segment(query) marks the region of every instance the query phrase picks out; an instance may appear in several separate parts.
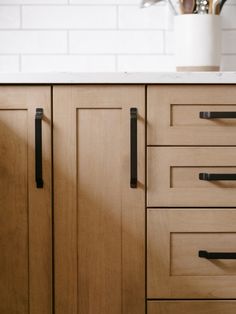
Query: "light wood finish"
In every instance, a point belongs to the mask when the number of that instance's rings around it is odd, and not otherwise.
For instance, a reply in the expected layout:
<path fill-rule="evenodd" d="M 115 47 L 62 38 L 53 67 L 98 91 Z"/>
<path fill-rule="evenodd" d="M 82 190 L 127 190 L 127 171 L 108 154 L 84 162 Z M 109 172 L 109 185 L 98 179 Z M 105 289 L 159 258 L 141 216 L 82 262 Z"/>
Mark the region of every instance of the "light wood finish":
<path fill-rule="evenodd" d="M 148 86 L 147 97 L 147 128 L 148 144 L 153 145 L 236 145 L 236 138 L 234 135 L 236 131 L 236 119 L 213 119 L 215 120 L 199 119 L 199 111 L 236 111 L 236 91 L 235 86 L 231 86 L 191 85 L 169 85 L 157 86 L 153 86 Z"/>
<path fill-rule="evenodd" d="M 216 147 L 209 148 L 205 147 L 148 147 L 148 178 L 147 195 L 149 207 L 160 207 L 164 206 L 171 207 L 232 207 L 236 206 L 236 181 L 205 181 L 199 180 L 199 173 L 236 173 L 236 148 L 232 147 L 226 147 L 222 148 Z"/>
<path fill-rule="evenodd" d="M 235 314 L 236 310 L 236 301 L 158 301 L 154 302 L 148 302 L 148 314 Z"/>
<path fill-rule="evenodd" d="M 180 66 L 176 67 L 176 69 L 178 72 L 201 72 L 201 71 L 205 72 L 220 71 L 220 67 L 218 66 Z"/>
<path fill-rule="evenodd" d="M 148 276 L 147 280 L 148 286 L 148 298 L 178 298 L 185 299 L 192 298 L 197 299 L 232 298 L 236 298 L 236 288 L 235 284 L 236 276 L 236 260 L 208 260 L 198 257 L 198 250 L 206 250 L 212 252 L 236 252 L 236 244 L 235 240 L 236 234 L 236 211 L 232 209 L 185 209 L 150 209 L 148 212 L 148 223 L 147 227 L 148 233 L 147 262 Z"/>
<path fill-rule="evenodd" d="M 51 215 L 51 160 L 50 91 L 50 87 L 32 87 L 0 86 L 0 93 L 0 198 L 0 314 L 52 314 L 52 278 Z M 43 176 L 45 185 L 43 189 L 37 189 L 35 185 L 35 160 L 34 123 L 36 107 L 44 108 L 44 119 L 42 123 L 43 133 Z"/>
<path fill-rule="evenodd" d="M 145 94 L 143 86 L 102 86 L 58 86 L 54 88 L 54 140 L 55 232 L 55 296 L 56 314 L 118 314 L 122 313 L 141 314 L 145 313 L 145 282 L 144 245 L 145 215 L 144 192 L 145 173 L 144 152 L 145 123 L 144 116 Z M 139 115 L 138 120 L 138 189 L 130 189 L 130 107 L 137 107 Z"/>

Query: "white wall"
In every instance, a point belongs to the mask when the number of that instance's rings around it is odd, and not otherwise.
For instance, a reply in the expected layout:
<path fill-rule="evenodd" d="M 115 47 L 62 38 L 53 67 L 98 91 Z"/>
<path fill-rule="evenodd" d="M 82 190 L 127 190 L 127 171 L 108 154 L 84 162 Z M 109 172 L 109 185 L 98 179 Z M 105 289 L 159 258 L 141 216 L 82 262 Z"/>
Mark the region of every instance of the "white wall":
<path fill-rule="evenodd" d="M 145 71 L 174 71 L 174 48 L 172 15 L 167 6 L 162 4 L 148 9 L 139 9 L 140 0 L 0 0 L 0 72 L 74 71 L 83 72 Z M 222 70 L 236 70 L 236 0 L 228 0 L 228 4 L 224 8 L 222 17 L 223 21 L 223 51 Z"/>

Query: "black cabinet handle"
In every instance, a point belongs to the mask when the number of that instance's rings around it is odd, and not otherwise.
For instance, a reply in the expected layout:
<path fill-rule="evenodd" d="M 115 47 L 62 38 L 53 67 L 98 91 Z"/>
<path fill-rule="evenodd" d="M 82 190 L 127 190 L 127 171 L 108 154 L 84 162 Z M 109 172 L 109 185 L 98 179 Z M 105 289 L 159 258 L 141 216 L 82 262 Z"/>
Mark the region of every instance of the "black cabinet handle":
<path fill-rule="evenodd" d="M 201 249 L 198 253 L 198 255 L 200 258 L 213 259 L 236 259 L 236 253 L 230 252 L 231 253 L 223 252 L 210 252 L 202 250 Z"/>
<path fill-rule="evenodd" d="M 200 173 L 199 176 L 199 180 L 210 181 L 235 181 L 236 179 L 236 174 L 216 174 L 204 173 Z"/>
<path fill-rule="evenodd" d="M 43 110 L 42 108 L 38 108 L 36 109 L 35 122 L 35 173 L 36 187 L 39 188 L 43 188 L 42 168 L 42 124 L 43 114 Z"/>
<path fill-rule="evenodd" d="M 201 119 L 235 119 L 236 117 L 236 112 L 200 112 L 199 115 Z"/>
<path fill-rule="evenodd" d="M 138 112 L 137 108 L 131 108 L 130 111 L 130 157 L 130 187 L 133 188 L 137 188 L 137 118 Z"/>

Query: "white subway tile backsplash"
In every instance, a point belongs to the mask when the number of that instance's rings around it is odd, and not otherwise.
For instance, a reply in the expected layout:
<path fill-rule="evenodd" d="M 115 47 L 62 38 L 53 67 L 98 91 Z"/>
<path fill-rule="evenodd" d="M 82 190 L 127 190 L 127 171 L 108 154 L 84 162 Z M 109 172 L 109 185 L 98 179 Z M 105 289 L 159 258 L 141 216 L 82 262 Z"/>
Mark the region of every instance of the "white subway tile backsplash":
<path fill-rule="evenodd" d="M 0 55 L 0 72 L 18 72 L 19 70 L 19 56 L 14 56 Z"/>
<path fill-rule="evenodd" d="M 120 6 L 119 9 L 119 28 L 122 29 L 164 29 L 165 27 L 165 23 L 167 16 L 167 6 L 165 5 L 157 5 L 159 6 L 155 6 L 151 9 L 141 9 L 137 6 Z"/>
<path fill-rule="evenodd" d="M 67 4 L 68 2 L 68 0 L 0 0 L 0 5 L 3 4 L 10 4 L 8 5 L 15 4 L 19 5 L 32 4 L 63 4 Z"/>
<path fill-rule="evenodd" d="M 222 57 L 221 66 L 221 70 L 224 71 L 236 71 L 236 55 L 223 55 Z"/>
<path fill-rule="evenodd" d="M 46 31 L 48 32 L 42 31 L 0 31 L 0 53 L 5 54 L 16 54 L 43 53 L 41 54 L 50 53 L 66 53 L 67 49 L 67 39 L 65 31 Z"/>
<path fill-rule="evenodd" d="M 222 25 L 223 29 L 236 29 L 236 6 L 234 5 L 225 5 L 222 10 Z"/>
<path fill-rule="evenodd" d="M 117 23 L 116 20 L 116 6 L 24 6 L 22 11 L 23 21 L 23 28 L 52 29 L 72 29 L 76 28 L 85 29 L 95 29 L 100 28 L 105 29 L 116 28 Z"/>
<path fill-rule="evenodd" d="M 171 71 L 175 71 L 175 64 L 174 59 L 172 56 L 162 55 L 158 55 L 152 56 L 148 55 L 142 56 L 136 56 L 130 55 L 128 56 L 119 56 L 118 59 L 118 71 L 123 72 L 146 72 L 144 71 L 150 72 Z"/>
<path fill-rule="evenodd" d="M 95 54 L 129 54 L 136 53 L 134 54 L 163 53 L 163 32 L 159 31 L 96 31 L 92 32 L 88 31 L 70 31 L 70 53 Z"/>
<path fill-rule="evenodd" d="M 19 28 L 20 26 L 20 7 L 18 6 L 1 6 L 0 9 L 0 29 L 10 29 Z"/>
<path fill-rule="evenodd" d="M 222 34 L 222 51 L 223 53 L 236 54 L 236 30 L 232 31 L 223 31 Z"/>
<path fill-rule="evenodd" d="M 59 72 L 57 71 L 64 72 L 115 72 L 115 56 L 39 56 L 32 56 L 22 56 L 22 71 L 25 72 Z"/>
<path fill-rule="evenodd" d="M 141 0 L 69 0 L 70 4 L 132 4 L 136 5 L 140 7 Z"/>
<path fill-rule="evenodd" d="M 147 9 L 140 9 L 141 0 L 0 0 L 0 71 L 46 72 L 51 71 L 102 72 L 125 71 L 175 71 L 175 50 L 173 29 L 174 25 L 174 18 L 169 6 L 163 3 L 151 7 Z M 222 43 L 222 70 L 236 70 L 236 0 L 228 0 L 222 12 Z"/>

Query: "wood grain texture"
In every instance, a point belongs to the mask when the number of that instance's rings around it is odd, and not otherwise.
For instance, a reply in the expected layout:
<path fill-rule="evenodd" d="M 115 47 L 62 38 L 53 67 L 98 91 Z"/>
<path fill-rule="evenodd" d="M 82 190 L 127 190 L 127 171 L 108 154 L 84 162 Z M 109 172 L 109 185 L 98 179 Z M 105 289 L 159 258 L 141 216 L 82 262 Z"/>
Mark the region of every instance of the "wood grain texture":
<path fill-rule="evenodd" d="M 148 302 L 148 314 L 187 314 L 185 313 L 192 314 L 234 314 L 236 311 L 236 301 L 225 301 L 170 301 Z"/>
<path fill-rule="evenodd" d="M 235 235 L 236 210 L 230 209 L 150 209 L 148 212 L 148 224 L 147 228 L 148 232 L 147 262 L 148 276 L 147 280 L 148 286 L 148 298 L 204 299 L 235 298 L 236 294 L 235 279 L 236 261 L 211 261 L 198 258 L 198 250 L 217 251 L 223 251 L 236 252 Z M 181 237 L 182 241 L 174 239 L 172 239 L 177 236 Z M 180 267 L 181 262 L 184 264 Z M 206 235 L 204 242 L 204 234 Z M 227 244 L 224 240 L 228 240 Z"/>
<path fill-rule="evenodd" d="M 220 119 L 208 120 L 199 118 L 200 111 L 236 111 L 236 93 L 235 86 L 231 85 L 224 86 L 202 85 L 156 85 L 148 86 L 147 97 L 147 137 L 148 145 L 209 145 L 236 145 L 236 139 L 233 135 L 236 129 L 236 119 Z"/>
<path fill-rule="evenodd" d="M 51 162 L 50 87 L 26 87 L 0 86 L 0 150 L 1 154 L 0 167 L 0 248 L 1 253 L 0 262 L 0 314 L 7 314 L 11 313 L 18 314 L 52 314 L 52 270 L 51 219 Z M 43 173 L 45 185 L 41 190 L 35 188 L 35 154 L 34 131 L 34 119 L 36 107 L 44 108 L 43 135 Z"/>
<path fill-rule="evenodd" d="M 160 207 L 164 206 L 171 207 L 232 207 L 236 206 L 235 181 L 205 181 L 199 180 L 199 173 L 236 173 L 236 148 L 232 147 L 188 147 L 149 147 L 148 150 L 147 197 L 149 207 Z"/>
<path fill-rule="evenodd" d="M 145 99 L 143 86 L 102 86 L 59 86 L 54 88 L 54 150 L 55 162 L 54 166 L 55 198 L 55 228 L 56 314 L 68 313 L 73 314 L 118 314 L 122 313 L 143 314 L 145 310 L 145 288 L 144 245 L 145 215 L 144 192 L 144 140 L 145 136 L 144 105 Z M 130 172 L 129 168 L 130 154 L 130 107 L 137 107 L 139 112 L 138 127 L 138 189 L 130 189 Z"/>

